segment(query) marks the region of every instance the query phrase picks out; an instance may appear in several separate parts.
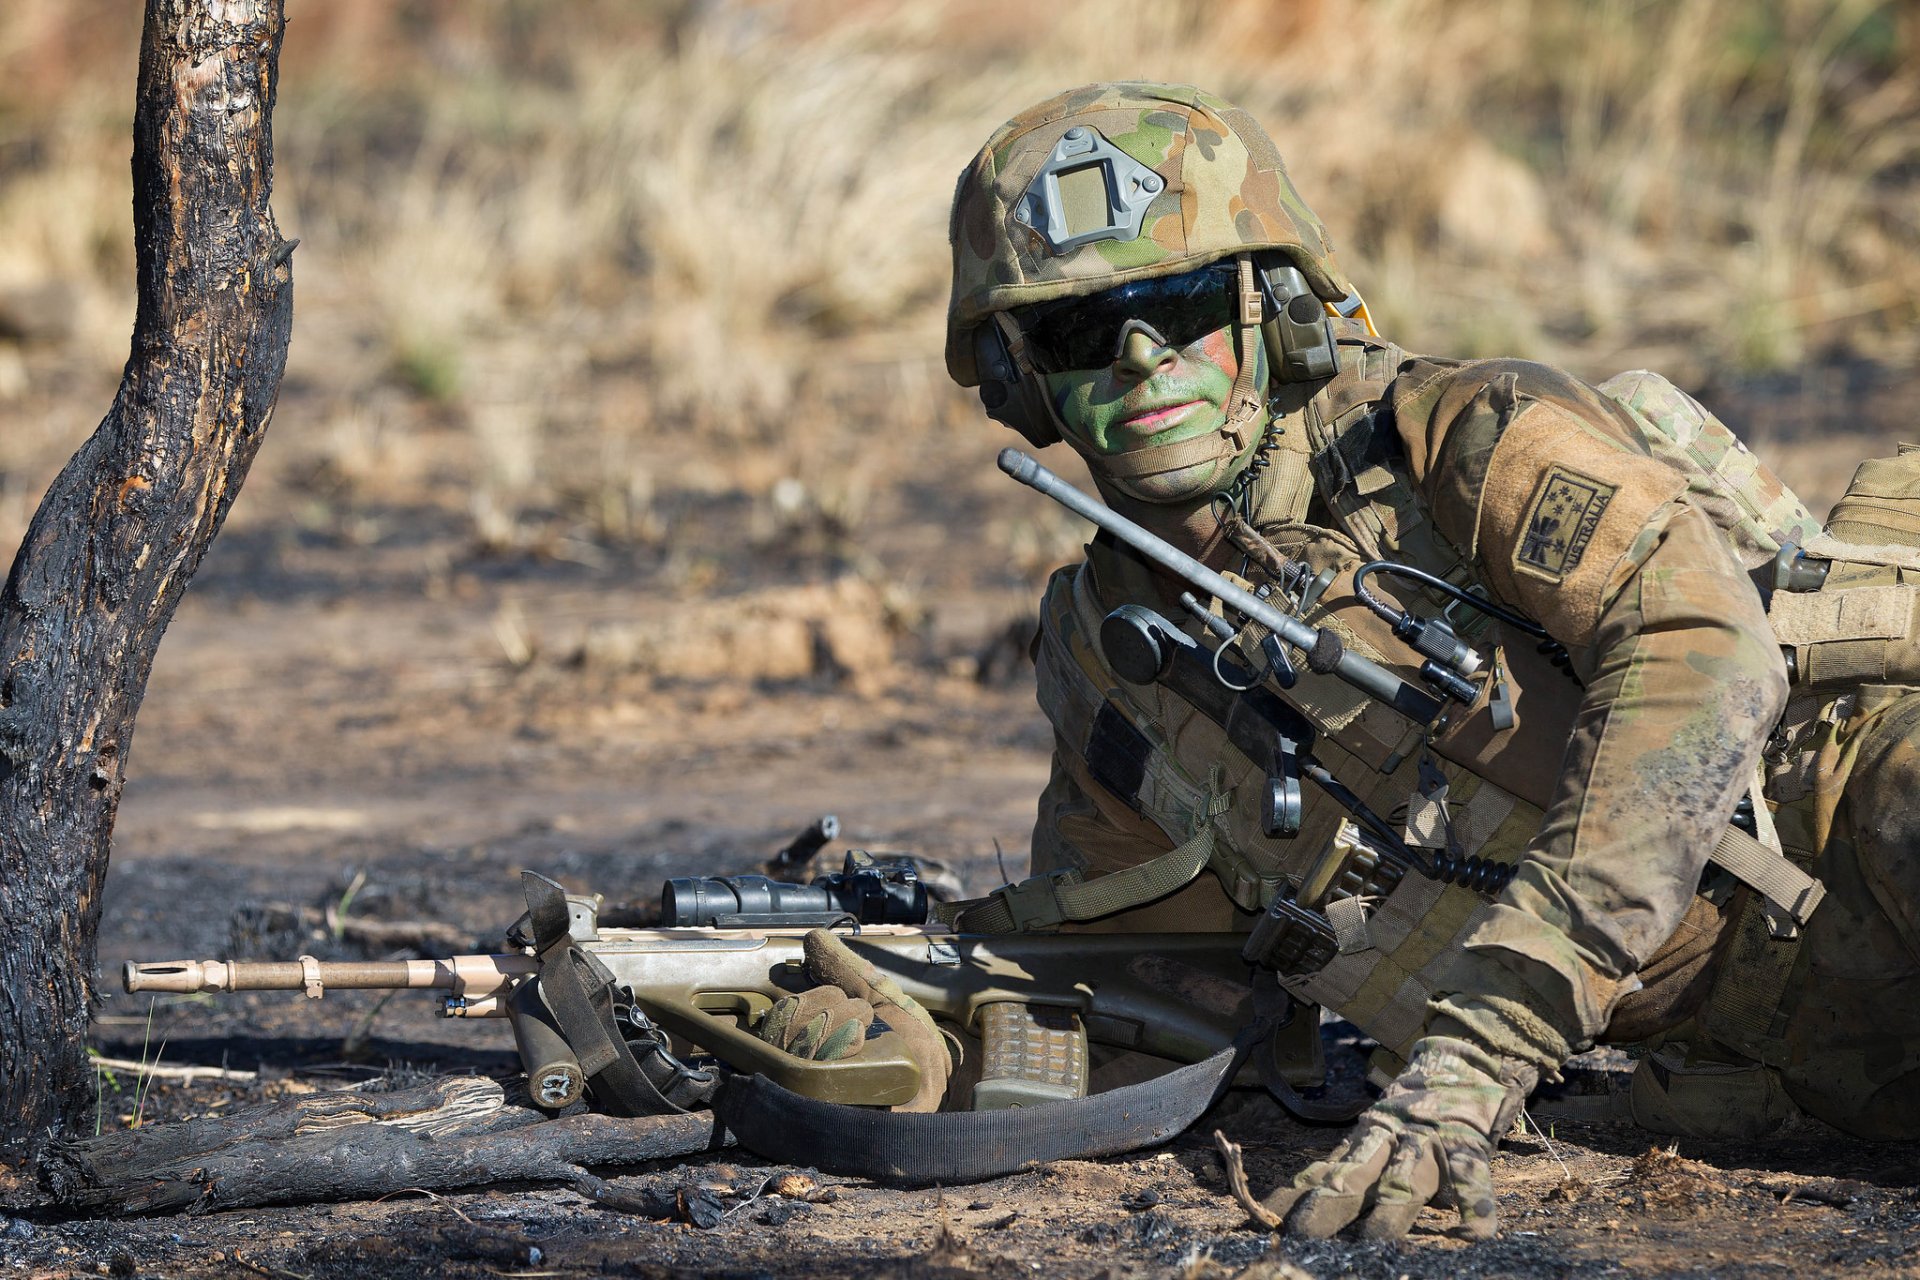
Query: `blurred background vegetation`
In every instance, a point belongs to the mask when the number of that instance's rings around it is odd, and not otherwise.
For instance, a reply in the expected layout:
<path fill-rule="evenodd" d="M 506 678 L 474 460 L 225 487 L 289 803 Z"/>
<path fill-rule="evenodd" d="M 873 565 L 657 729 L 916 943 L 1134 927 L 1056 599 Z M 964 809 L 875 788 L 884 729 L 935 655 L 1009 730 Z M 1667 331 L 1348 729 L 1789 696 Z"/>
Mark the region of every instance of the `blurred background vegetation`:
<path fill-rule="evenodd" d="M 1260 0 L 976 0 L 290 0 L 276 128 L 279 221 L 298 238 L 296 332 L 279 422 L 236 523 L 271 520 L 346 544 L 390 543 L 399 511 L 437 513 L 440 551 L 594 564 L 642 553 L 663 557 L 685 583 L 707 582 L 703 545 L 820 546 L 856 563 L 877 528 L 949 487 L 985 486 L 999 435 L 945 379 L 938 352 L 947 278 L 944 217 L 954 175 L 998 121 L 1067 85 L 1115 76 L 1197 81 L 1265 120 L 1387 333 L 1416 351 L 1537 356 L 1590 376 L 1655 366 L 1700 392 L 1750 435 L 1790 451 L 1811 432 L 1896 430 L 1913 377 L 1920 257 L 1920 6 L 1852 0 Z M 10 554 L 48 478 L 108 405 L 125 352 L 133 302 L 127 159 L 139 16 L 132 0 L 5 0 L 0 10 L 0 551 Z M 1078 533 L 1037 515 L 978 527 L 981 557 L 1036 573 L 1071 552 Z M 1810 454 L 1788 478 L 1830 500 L 1863 448 L 1832 478 Z M 729 513 L 720 528 L 687 517 L 702 506 Z M 932 557 L 952 550 L 929 532 L 915 545 Z"/>

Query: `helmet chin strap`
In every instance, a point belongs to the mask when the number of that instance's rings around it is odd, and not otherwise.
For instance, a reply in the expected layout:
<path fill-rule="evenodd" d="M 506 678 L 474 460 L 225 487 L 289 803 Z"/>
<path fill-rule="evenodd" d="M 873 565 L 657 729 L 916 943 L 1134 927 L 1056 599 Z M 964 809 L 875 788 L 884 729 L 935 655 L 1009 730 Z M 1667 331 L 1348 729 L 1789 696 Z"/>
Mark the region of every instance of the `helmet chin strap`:
<path fill-rule="evenodd" d="M 1255 426 L 1266 404 L 1258 383 L 1262 306 L 1250 256 L 1238 256 L 1237 306 L 1234 325 L 1239 367 L 1230 391 L 1223 420 L 1216 431 L 1186 439 L 1110 455 L 1097 454 L 1086 447 L 1058 421 L 1058 409 L 1047 396 L 1048 409 L 1063 437 L 1078 450 L 1097 474 L 1111 481 L 1118 490 L 1140 501 L 1163 505 L 1185 502 L 1211 494 L 1225 481 L 1230 465 L 1253 440 Z M 1173 493 L 1142 494 L 1136 482 L 1192 468 L 1197 474 Z"/>

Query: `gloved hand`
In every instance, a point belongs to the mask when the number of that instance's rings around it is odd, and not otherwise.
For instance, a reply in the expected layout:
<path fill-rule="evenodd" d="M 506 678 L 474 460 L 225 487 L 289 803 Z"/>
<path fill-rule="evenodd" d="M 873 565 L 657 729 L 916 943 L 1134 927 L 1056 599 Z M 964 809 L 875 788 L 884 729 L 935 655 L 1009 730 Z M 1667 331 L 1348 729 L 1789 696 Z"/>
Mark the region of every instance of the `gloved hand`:
<path fill-rule="evenodd" d="M 1491 1238 L 1496 1228 L 1496 1209 L 1490 1165 L 1493 1145 L 1512 1123 L 1538 1079 L 1538 1069 L 1493 1054 L 1467 1040 L 1432 1034 L 1415 1043 L 1408 1065 L 1327 1159 L 1313 1164 L 1263 1201 L 1289 1232 L 1313 1238 L 1329 1238 L 1360 1218 L 1359 1236 L 1386 1240 L 1404 1236 L 1425 1204 L 1458 1208 L 1464 1233 L 1475 1239 Z"/>
<path fill-rule="evenodd" d="M 893 1109 L 910 1112 L 934 1112 L 944 1097 L 953 1064 L 944 1039 L 930 1015 L 892 980 L 870 962 L 860 958 L 834 933 L 817 927 L 803 938 L 803 951 L 809 973 L 818 981 L 837 989 L 856 1002 L 865 1002 L 904 1042 L 909 1055 L 920 1069 L 921 1088 L 912 1099 Z"/>
<path fill-rule="evenodd" d="M 854 1056 L 864 1047 L 867 1031 L 876 1016 L 872 1005 L 833 986 L 822 986 L 778 1000 L 754 1029 L 758 1037 L 799 1058 L 827 1061 Z"/>

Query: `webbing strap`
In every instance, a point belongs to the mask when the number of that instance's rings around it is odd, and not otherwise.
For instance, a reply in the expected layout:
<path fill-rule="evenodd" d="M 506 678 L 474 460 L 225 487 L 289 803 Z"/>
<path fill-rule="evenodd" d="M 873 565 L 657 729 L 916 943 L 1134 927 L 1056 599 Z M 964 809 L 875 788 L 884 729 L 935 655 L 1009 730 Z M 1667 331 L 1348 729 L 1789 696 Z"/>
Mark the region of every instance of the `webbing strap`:
<path fill-rule="evenodd" d="M 1331 900 L 1324 905 L 1323 912 L 1335 932 L 1337 954 L 1346 955 L 1369 949 L 1374 945 L 1368 928 L 1366 904 L 1356 897 L 1343 897 Z"/>
<path fill-rule="evenodd" d="M 1237 1042 L 1204 1060 L 1144 1082 L 1081 1099 L 984 1112 L 910 1113 L 819 1101 L 792 1092 L 761 1076 L 731 1076 L 716 1097 L 713 1109 L 743 1147 L 766 1160 L 819 1168 L 825 1172 L 918 1184 L 966 1182 L 1003 1175 L 1040 1162 L 1117 1154 L 1164 1142 L 1188 1127 L 1211 1105 L 1231 1080 L 1241 1047 Z"/>
<path fill-rule="evenodd" d="M 1782 854 L 1770 849 L 1740 829 L 1729 826 L 1710 855 L 1710 860 L 1756 891 L 1799 924 L 1804 926 L 1827 893 L 1823 884 L 1796 866 Z"/>
<path fill-rule="evenodd" d="M 1886 679 L 1889 641 L 1881 639 L 1835 641 L 1811 645 L 1806 662 L 1806 684 L 1824 687 L 1845 684 L 1881 683 Z"/>
<path fill-rule="evenodd" d="M 1823 532 L 1807 539 L 1803 549 L 1808 556 L 1851 563 L 1868 564 L 1920 571 L 1920 546 L 1880 543 L 1872 544 L 1847 541 Z"/>
<path fill-rule="evenodd" d="M 1209 820 L 1198 833 L 1174 850 L 1142 863 L 1086 881 L 1079 871 L 1068 869 L 1006 885 L 986 897 L 939 908 L 940 918 L 960 932 L 992 934 L 1046 930 L 1064 923 L 1089 921 L 1153 901 L 1188 885 L 1206 869 L 1214 853 L 1214 828 Z"/>
<path fill-rule="evenodd" d="M 541 962 L 537 991 L 591 1083 L 601 1110 L 620 1116 L 644 1116 L 680 1113 L 685 1109 L 666 1099 L 641 1068 L 614 1022 L 611 997 L 612 975 L 596 958 L 573 943 L 564 893 L 558 883 L 532 872 L 522 872 L 530 925 Z"/>
<path fill-rule="evenodd" d="M 1090 921 L 1157 900 L 1186 886 L 1198 877 L 1212 861 L 1216 846 L 1215 820 L 1232 808 L 1232 790 L 1223 786 L 1223 769 L 1216 763 L 1210 775 L 1206 800 L 1191 814 L 1192 835 L 1175 849 L 1142 863 L 1088 880 L 1076 869 L 1062 869 L 1001 887 L 985 897 L 936 908 L 936 917 L 961 933 L 996 933 L 1046 931 L 1062 924 Z"/>
<path fill-rule="evenodd" d="M 1099 457 L 1099 470 L 1119 479 L 1135 479 L 1233 456 L 1229 442 L 1224 441 L 1219 432 Z"/>

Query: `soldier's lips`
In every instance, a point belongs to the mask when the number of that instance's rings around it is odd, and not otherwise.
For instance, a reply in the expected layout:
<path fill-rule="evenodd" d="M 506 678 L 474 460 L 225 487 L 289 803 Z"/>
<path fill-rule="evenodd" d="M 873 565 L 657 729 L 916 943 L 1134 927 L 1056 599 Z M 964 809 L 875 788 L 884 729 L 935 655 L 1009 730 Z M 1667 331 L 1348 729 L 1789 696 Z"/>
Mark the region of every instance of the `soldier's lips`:
<path fill-rule="evenodd" d="M 1119 425 L 1128 431 L 1145 435 L 1157 433 L 1182 422 L 1193 413 L 1204 408 L 1208 401 L 1196 399 L 1165 407 L 1145 411 L 1122 419 Z"/>

